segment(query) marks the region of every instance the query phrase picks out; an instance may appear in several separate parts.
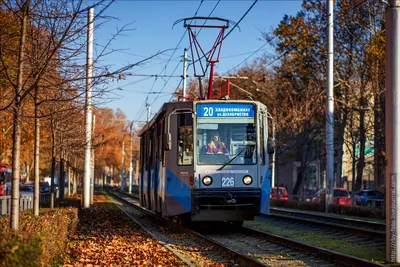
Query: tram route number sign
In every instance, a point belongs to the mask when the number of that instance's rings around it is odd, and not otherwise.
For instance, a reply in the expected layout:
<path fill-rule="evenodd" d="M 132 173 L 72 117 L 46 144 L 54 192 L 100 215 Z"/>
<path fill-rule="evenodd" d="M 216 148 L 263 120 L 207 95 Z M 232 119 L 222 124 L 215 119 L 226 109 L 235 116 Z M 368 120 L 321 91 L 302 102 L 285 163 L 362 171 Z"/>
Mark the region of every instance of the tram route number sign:
<path fill-rule="evenodd" d="M 198 117 L 205 118 L 253 118 L 255 113 L 255 106 L 252 104 L 228 104 L 207 103 L 205 104 L 198 104 L 196 109 Z"/>

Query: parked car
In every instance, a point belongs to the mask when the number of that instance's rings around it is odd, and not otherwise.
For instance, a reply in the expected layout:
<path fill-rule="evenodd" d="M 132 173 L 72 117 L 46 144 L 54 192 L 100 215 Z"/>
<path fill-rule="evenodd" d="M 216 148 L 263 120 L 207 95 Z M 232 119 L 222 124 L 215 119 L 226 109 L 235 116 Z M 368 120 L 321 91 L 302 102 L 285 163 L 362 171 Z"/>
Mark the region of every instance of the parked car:
<path fill-rule="evenodd" d="M 34 192 L 34 190 L 33 185 L 29 184 L 30 185 L 20 185 L 19 190 L 20 196 L 33 196 Z"/>
<path fill-rule="evenodd" d="M 279 199 L 282 200 L 288 200 L 288 194 L 287 190 L 283 187 L 274 187 L 271 189 L 271 193 L 270 198 L 276 200 L 274 199 L 278 199 L 278 193 L 279 195 Z"/>
<path fill-rule="evenodd" d="M 42 193 L 49 193 L 50 191 L 50 186 L 48 182 L 40 182 L 39 185 L 39 189 L 40 187 L 39 192 Z"/>
<path fill-rule="evenodd" d="M 4 196 L 5 194 L 5 190 L 6 192 L 5 187 L 5 181 L 2 179 L 0 179 L 0 196 Z"/>
<path fill-rule="evenodd" d="M 349 191 L 344 188 L 334 188 L 333 197 L 333 204 L 340 205 L 351 205 L 351 196 L 349 192 Z M 325 194 L 326 190 L 325 188 L 321 188 L 312 199 L 312 202 L 316 203 L 320 203 L 321 199 L 325 199 Z"/>
<path fill-rule="evenodd" d="M 385 197 L 381 192 L 373 190 L 362 190 L 364 191 L 356 192 L 354 195 L 354 203 L 357 205 L 368 206 L 372 206 L 381 207 L 384 205 L 384 201 Z"/>
<path fill-rule="evenodd" d="M 6 182 L 5 185 L 5 195 L 11 195 L 11 182 Z"/>

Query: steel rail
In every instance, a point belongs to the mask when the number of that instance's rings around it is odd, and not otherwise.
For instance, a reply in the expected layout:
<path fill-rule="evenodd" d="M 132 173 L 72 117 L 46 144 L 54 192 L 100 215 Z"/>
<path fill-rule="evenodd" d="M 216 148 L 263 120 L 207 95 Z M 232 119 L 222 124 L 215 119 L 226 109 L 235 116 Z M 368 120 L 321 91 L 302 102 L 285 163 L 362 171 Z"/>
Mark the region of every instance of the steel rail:
<path fill-rule="evenodd" d="M 328 220 L 337 223 L 345 223 L 353 225 L 353 226 L 366 227 L 374 229 L 385 230 L 386 226 L 385 223 L 375 222 L 357 219 L 345 217 L 338 217 L 333 215 L 319 214 L 302 211 L 291 210 L 279 208 L 270 208 L 271 213 L 283 213 L 297 215 L 303 215 L 309 217 L 309 218 L 322 219 Z"/>
<path fill-rule="evenodd" d="M 257 230 L 245 227 L 241 227 L 241 231 L 246 234 L 251 235 L 261 236 L 271 242 L 303 251 L 318 255 L 322 258 L 327 259 L 333 262 L 338 263 L 344 266 L 352 266 L 375 267 L 383 267 L 384 265 L 363 259 L 341 253 L 318 247 L 306 244 L 302 242 L 297 241 Z"/>
<path fill-rule="evenodd" d="M 350 227 L 347 225 L 340 225 L 336 223 L 325 222 L 321 221 L 314 220 L 302 217 L 290 216 L 292 215 L 275 214 L 271 213 L 270 215 L 263 215 L 260 217 L 272 217 L 286 219 L 300 222 L 303 224 L 312 225 L 316 226 L 315 225 L 327 227 L 360 236 L 369 237 L 380 239 L 386 239 L 385 232 L 381 232 L 370 230 L 358 228 Z"/>
<path fill-rule="evenodd" d="M 286 247 L 290 247 L 298 250 L 308 252 L 318 256 L 323 259 L 326 259 L 332 262 L 338 263 L 344 266 L 352 266 L 375 267 L 380 267 L 384 266 L 384 265 L 363 259 L 326 249 L 314 246 L 287 238 L 264 232 L 250 228 L 246 227 L 240 227 L 239 230 L 243 233 L 249 235 L 255 236 L 262 237 L 266 239 L 270 242 L 278 244 Z M 222 246 L 233 253 L 238 254 L 238 253 L 226 247 L 219 242 L 194 231 L 182 227 L 185 231 L 192 232 L 193 234 L 205 239 L 206 241 L 211 242 L 216 242 L 215 244 L 218 246 Z M 138 198 L 130 194 L 122 193 L 127 196 L 134 198 Z M 262 264 L 261 267 L 266 265 L 258 261 L 256 261 Z M 244 255 L 246 259 L 252 259 Z M 149 212 L 148 210 L 144 209 L 145 211 Z"/>
<path fill-rule="evenodd" d="M 227 247 L 221 243 L 215 240 L 208 238 L 201 234 L 176 224 L 170 220 L 159 216 L 154 212 L 146 209 L 142 207 L 138 206 L 119 196 L 112 191 L 106 191 L 111 195 L 126 204 L 148 214 L 148 215 L 152 216 L 156 219 L 169 224 L 174 223 L 174 228 L 180 228 L 180 230 L 186 232 L 195 236 L 203 240 L 204 241 L 209 243 L 226 251 L 235 255 L 238 264 L 242 264 L 239 266 L 260 266 L 264 267 L 269 265 L 262 263 L 262 262 L 248 256 L 235 251 Z M 138 199 L 138 197 L 122 192 L 117 193 L 122 194 L 132 198 Z M 173 253 L 176 255 L 182 260 L 175 252 Z M 184 263 L 188 262 L 185 259 Z M 170 250 L 169 246 L 166 248 Z M 139 224 L 141 227 L 143 225 Z"/>

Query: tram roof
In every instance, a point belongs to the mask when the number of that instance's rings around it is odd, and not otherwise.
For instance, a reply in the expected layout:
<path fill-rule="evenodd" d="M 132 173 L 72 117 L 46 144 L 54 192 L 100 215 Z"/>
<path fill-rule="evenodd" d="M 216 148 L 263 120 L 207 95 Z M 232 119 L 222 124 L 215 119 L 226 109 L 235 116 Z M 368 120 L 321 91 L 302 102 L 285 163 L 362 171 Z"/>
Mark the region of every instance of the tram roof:
<path fill-rule="evenodd" d="M 138 135 L 141 136 L 150 128 L 166 113 L 170 113 L 178 109 L 184 109 L 193 110 L 193 105 L 199 103 L 247 103 L 265 106 L 264 104 L 258 101 L 244 100 L 218 100 L 212 99 L 214 100 L 209 100 L 187 101 L 180 101 L 170 102 L 164 103 L 157 113 L 154 116 L 150 121 L 143 126 Z"/>

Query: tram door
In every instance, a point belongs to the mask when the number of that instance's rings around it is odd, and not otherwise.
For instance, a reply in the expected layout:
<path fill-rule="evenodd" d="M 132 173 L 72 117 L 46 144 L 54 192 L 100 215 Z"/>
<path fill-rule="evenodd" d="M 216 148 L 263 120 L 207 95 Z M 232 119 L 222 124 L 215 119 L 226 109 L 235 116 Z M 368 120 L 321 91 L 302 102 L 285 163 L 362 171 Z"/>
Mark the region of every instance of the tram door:
<path fill-rule="evenodd" d="M 151 194 L 152 198 L 151 203 L 152 203 L 153 211 L 157 211 L 157 200 L 158 180 L 158 142 L 157 125 L 152 129 L 153 135 L 153 143 L 152 141 L 153 147 L 153 174 L 152 189 L 153 189 Z"/>
<path fill-rule="evenodd" d="M 162 143 L 163 135 L 163 120 L 159 120 L 156 124 L 153 130 L 153 156 L 154 154 L 153 163 L 153 171 L 152 196 L 153 210 L 157 212 L 161 212 L 161 203 L 159 193 L 160 178 L 161 173 L 160 173 L 162 166 L 162 161 L 163 147 Z"/>
<path fill-rule="evenodd" d="M 259 129 L 259 151 L 260 159 L 259 170 L 260 168 L 259 174 L 263 177 L 262 182 L 260 185 L 262 191 L 260 207 L 260 213 L 269 214 L 270 204 L 269 199 L 270 201 L 270 183 L 271 185 L 270 177 L 269 158 L 270 150 L 268 149 L 270 142 L 268 131 L 268 118 L 265 110 L 260 114 L 258 123 L 259 123 L 258 131 Z"/>
<path fill-rule="evenodd" d="M 145 206 L 144 199 L 144 190 L 143 192 L 144 186 L 144 182 L 145 164 L 145 143 L 146 143 L 145 139 L 145 135 L 142 135 L 140 141 L 140 180 L 139 184 L 140 186 L 139 190 L 140 200 L 141 206 Z"/>

